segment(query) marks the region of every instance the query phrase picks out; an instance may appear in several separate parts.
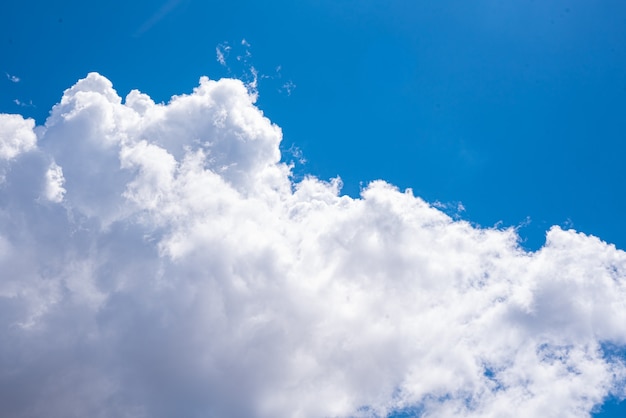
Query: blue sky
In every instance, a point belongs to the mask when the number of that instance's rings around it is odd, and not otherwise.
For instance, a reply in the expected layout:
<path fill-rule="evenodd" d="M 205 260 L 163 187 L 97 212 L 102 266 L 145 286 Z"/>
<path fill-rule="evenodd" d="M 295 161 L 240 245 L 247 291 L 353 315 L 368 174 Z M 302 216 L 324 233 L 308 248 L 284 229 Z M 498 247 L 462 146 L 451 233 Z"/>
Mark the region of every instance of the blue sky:
<path fill-rule="evenodd" d="M 529 224 L 519 230 L 530 248 L 538 248 L 551 224 L 571 226 L 626 248 L 625 200 L 617 187 L 625 181 L 619 158 L 623 153 L 626 99 L 625 6 L 615 0 L 594 4 L 588 2 L 482 1 L 469 6 L 459 2 L 417 3 L 372 1 L 234 2 L 169 1 L 159 2 L 111 2 L 86 5 L 77 1 L 11 2 L 2 19 L 2 71 L 21 78 L 21 83 L 4 82 L 2 111 L 21 111 L 42 121 L 65 88 L 90 71 L 98 71 L 113 80 L 120 93 L 136 87 L 162 102 L 186 90 L 203 74 L 215 78 L 229 74 L 215 61 L 215 46 L 226 41 L 235 46 L 243 37 L 251 43 L 252 63 L 263 75 L 276 76 L 276 66 L 281 66 L 281 80 L 261 80 L 260 108 L 285 131 L 285 144 L 297 144 L 308 161 L 306 170 L 323 178 L 341 176 L 346 194 L 357 195 L 360 183 L 381 177 L 402 188 L 411 187 L 428 201 L 463 202 L 467 218 L 486 226 L 501 222 L 506 225 Z M 297 86 L 290 97 L 276 91 L 289 79 Z M 37 107 L 21 109 L 12 102 L 16 99 Z"/>
<path fill-rule="evenodd" d="M 236 76 L 250 83 L 252 67 L 258 74 L 258 108 L 284 131 L 281 146 L 284 161 L 298 160 L 288 150 L 299 149 L 306 162 L 295 165 L 296 177 L 309 173 L 326 180 L 339 176 L 343 182 L 343 192 L 355 198 L 373 180 L 382 179 L 441 207 L 453 216 L 483 227 L 516 226 L 525 248 L 537 251 L 544 243 L 547 230 L 554 225 L 592 235 L 626 250 L 626 196 L 622 191 L 626 176 L 622 162 L 626 144 L 626 3 L 615 0 L 598 2 L 568 1 L 458 1 L 416 2 L 367 0 L 236 1 L 220 2 L 185 0 L 83 2 L 22 0 L 6 3 L 0 18 L 0 113 L 19 113 L 42 124 L 65 90 L 94 70 L 108 78 L 122 98 L 133 88 L 148 94 L 157 103 L 191 91 L 203 74 L 213 79 Z M 597 417 L 624 416 L 626 405 L 611 403 Z M 216 61 L 216 48 L 229 48 L 225 66 Z"/>

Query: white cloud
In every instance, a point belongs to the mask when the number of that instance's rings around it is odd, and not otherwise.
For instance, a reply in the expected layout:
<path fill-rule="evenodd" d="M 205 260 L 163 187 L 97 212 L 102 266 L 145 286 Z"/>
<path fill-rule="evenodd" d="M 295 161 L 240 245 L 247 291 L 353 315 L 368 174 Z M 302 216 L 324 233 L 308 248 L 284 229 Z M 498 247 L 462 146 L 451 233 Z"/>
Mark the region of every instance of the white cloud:
<path fill-rule="evenodd" d="M 63 187 L 65 180 L 63 176 L 62 168 L 53 162 L 49 167 L 46 173 L 45 178 L 46 182 L 45 189 L 45 197 L 49 200 L 57 203 L 61 202 L 66 191 Z"/>
<path fill-rule="evenodd" d="M 227 63 L 226 58 L 228 57 L 229 53 L 232 48 L 233 47 L 229 46 L 227 42 L 220 44 L 216 47 L 216 59 L 221 65 L 226 67 Z"/>
<path fill-rule="evenodd" d="M 515 229 L 481 229 L 454 219 L 415 196 L 379 180 L 367 186 L 358 200 L 340 194 L 340 179 L 325 182 L 310 176 L 294 184 L 288 166 L 280 162 L 281 130 L 263 116 L 242 81 L 202 79 L 192 94 L 174 97 L 169 104 L 155 104 L 148 96 L 133 90 L 123 101 L 106 78 L 93 73 L 65 92 L 36 139 L 33 122 L 15 114 L 0 116 L 1 154 L 9 168 L 0 195 L 0 403 L 8 416 L 166 417 L 170 416 L 321 417 L 383 416 L 393 410 L 411 408 L 426 417 L 584 417 L 609 394 L 624 396 L 625 368 L 621 358 L 607 355 L 606 347 L 626 345 L 626 253 L 593 237 L 555 227 L 548 232 L 546 246 L 532 254 L 518 247 Z M 53 202 L 40 204 L 42 194 Z"/>
<path fill-rule="evenodd" d="M 289 97 L 293 91 L 296 87 L 295 83 L 292 83 L 294 82 L 290 80 L 288 81 L 282 85 L 281 90 L 286 92 Z"/>
<path fill-rule="evenodd" d="M 23 107 L 35 107 L 31 99 L 29 102 L 24 102 L 18 99 L 14 99 L 13 102 L 15 104 L 18 106 Z"/>
<path fill-rule="evenodd" d="M 220 47 L 216 47 L 216 59 L 221 65 L 226 66 L 226 63 L 224 53 Z"/>
<path fill-rule="evenodd" d="M 259 72 L 252 63 L 252 54 L 250 51 L 251 45 L 244 38 L 240 42 L 240 46 L 236 51 L 226 42 L 219 44 L 216 48 L 216 60 L 227 69 L 229 75 L 238 74 L 236 78 L 243 81 L 248 89 L 248 93 L 255 102 L 258 96 L 258 89 L 259 79 L 271 78 Z M 236 59 L 235 66 L 233 69 L 228 62 L 228 57 L 232 51 L 239 53 L 235 57 Z"/>
<path fill-rule="evenodd" d="M 22 80 L 20 78 L 14 75 L 13 75 L 6 73 L 5 73 L 8 80 L 14 83 L 18 83 Z"/>
<path fill-rule="evenodd" d="M 34 148 L 36 143 L 36 136 L 33 131 L 34 125 L 34 120 L 30 119 L 25 119 L 20 115 L 0 114 L 0 160 L 4 159 L 6 160 L 14 158 L 20 154 L 28 151 Z"/>

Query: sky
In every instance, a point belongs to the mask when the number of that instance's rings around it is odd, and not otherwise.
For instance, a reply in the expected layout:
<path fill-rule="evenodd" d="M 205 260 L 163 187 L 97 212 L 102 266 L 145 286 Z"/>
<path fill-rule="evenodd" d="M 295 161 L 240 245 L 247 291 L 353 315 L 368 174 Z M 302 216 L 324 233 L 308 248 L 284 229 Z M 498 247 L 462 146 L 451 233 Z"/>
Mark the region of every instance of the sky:
<path fill-rule="evenodd" d="M 82 2 L 26 0 L 6 3 L 0 18 L 0 347 L 0 404 L 10 416 L 388 417 L 624 416 L 626 389 L 626 200 L 621 157 L 626 150 L 626 5 L 617 1 L 458 1 L 418 2 L 361 0 L 245 1 L 217 2 L 190 0 Z"/>

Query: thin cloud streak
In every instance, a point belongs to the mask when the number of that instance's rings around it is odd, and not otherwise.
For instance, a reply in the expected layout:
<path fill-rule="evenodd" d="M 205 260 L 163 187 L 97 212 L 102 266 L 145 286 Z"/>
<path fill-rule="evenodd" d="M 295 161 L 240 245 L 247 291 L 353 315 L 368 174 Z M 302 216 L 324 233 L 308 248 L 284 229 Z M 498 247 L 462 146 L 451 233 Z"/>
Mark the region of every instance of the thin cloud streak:
<path fill-rule="evenodd" d="M 151 29 L 177 8 L 183 0 L 170 0 L 166 3 L 146 21 L 135 31 L 134 36 L 138 37 L 149 31 Z"/>

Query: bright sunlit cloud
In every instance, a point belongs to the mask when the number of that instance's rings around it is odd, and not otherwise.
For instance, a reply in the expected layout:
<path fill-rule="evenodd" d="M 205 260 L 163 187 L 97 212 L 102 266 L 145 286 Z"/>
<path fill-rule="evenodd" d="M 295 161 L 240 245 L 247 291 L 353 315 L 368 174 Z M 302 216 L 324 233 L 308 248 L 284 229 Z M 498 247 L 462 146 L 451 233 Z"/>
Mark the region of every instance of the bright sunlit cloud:
<path fill-rule="evenodd" d="M 626 367 L 613 348 L 626 345 L 626 253 L 595 237 L 553 226 L 547 233 L 546 245 L 534 253 L 521 249 L 515 229 L 479 228 L 381 180 L 369 184 L 358 199 L 342 195 L 340 178 L 327 181 L 310 176 L 296 183 L 280 155 L 281 130 L 254 105 L 256 95 L 240 80 L 202 78 L 193 92 L 161 105 L 135 89 L 122 99 L 107 79 L 93 72 L 66 91 L 42 127 L 19 115 L 0 115 L 0 330 L 0 403 L 6 416 L 227 417 L 375 417 L 409 409 L 434 417 L 585 417 L 609 395 L 625 396 Z"/>

